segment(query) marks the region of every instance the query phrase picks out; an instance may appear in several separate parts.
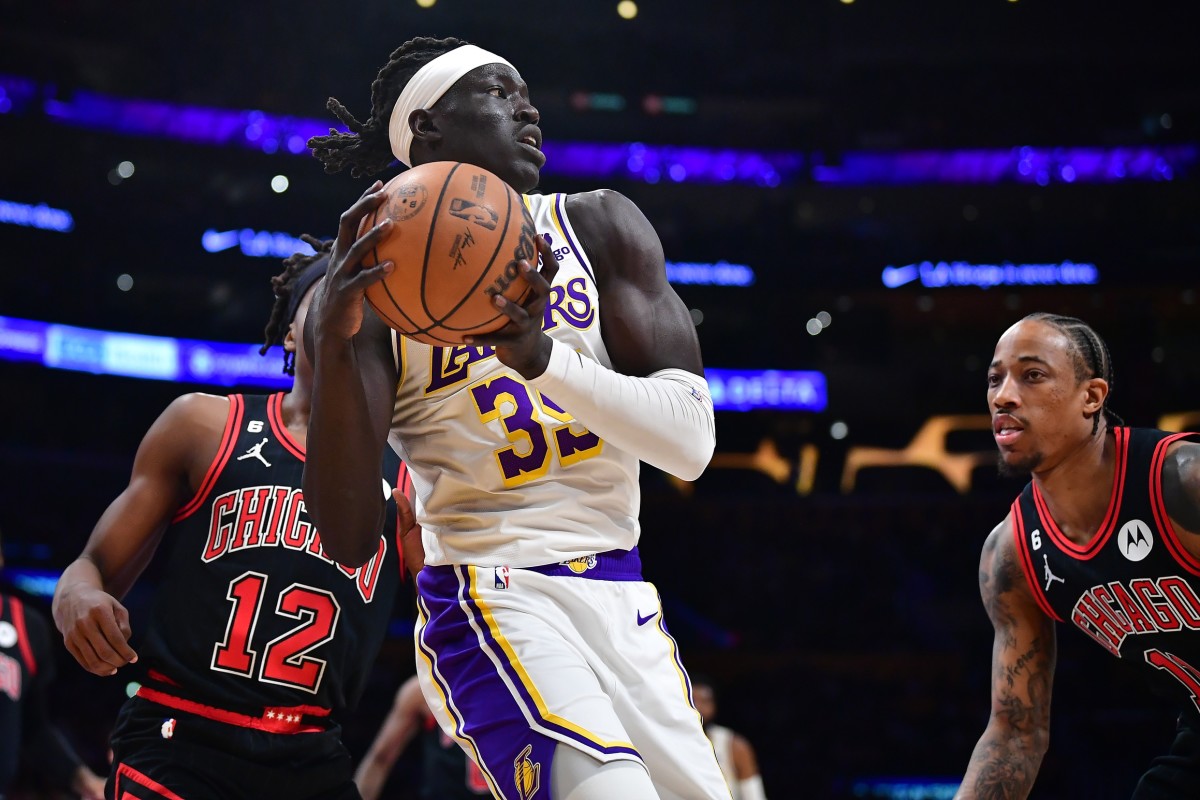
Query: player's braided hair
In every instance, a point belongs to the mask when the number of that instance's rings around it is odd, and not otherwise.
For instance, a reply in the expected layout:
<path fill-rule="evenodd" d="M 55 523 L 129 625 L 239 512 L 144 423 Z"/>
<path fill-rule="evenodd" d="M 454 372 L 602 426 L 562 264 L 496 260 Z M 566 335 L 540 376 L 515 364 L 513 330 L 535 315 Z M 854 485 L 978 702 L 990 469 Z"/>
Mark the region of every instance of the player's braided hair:
<path fill-rule="evenodd" d="M 329 135 L 311 137 L 307 143 L 314 156 L 323 162 L 326 172 L 332 174 L 349 167 L 353 177 L 371 176 L 387 168 L 395 159 L 392 153 L 388 135 L 390 116 L 402 90 L 419 69 L 434 58 L 469 43 L 456 38 L 415 37 L 392 52 L 387 63 L 380 69 L 371 87 L 371 113 L 366 122 L 360 122 L 337 98 L 329 97 L 326 107 L 350 129 L 348 133 L 331 128 Z"/>
<path fill-rule="evenodd" d="M 333 246 L 334 240 L 321 240 L 308 234 L 301 234 L 300 238 L 314 249 L 314 254 L 296 253 L 283 260 L 284 270 L 270 280 L 276 298 L 264 331 L 264 343 L 259 351 L 262 356 L 274 345 L 282 343 L 292 322 L 303 295 L 315 280 L 297 280 L 318 262 L 327 258 Z M 294 376 L 295 368 L 295 353 L 285 351 L 283 373 Z M 298 286 L 303 286 L 298 296 L 296 290 Z"/>
<path fill-rule="evenodd" d="M 1110 353 L 1105 342 L 1093 328 L 1078 318 L 1044 312 L 1035 312 L 1027 316 L 1024 320 L 1044 322 L 1062 332 L 1071 341 L 1075 375 L 1078 382 L 1096 377 L 1104 379 L 1108 383 L 1110 394 L 1114 384 L 1113 372 Z M 1101 411 L 1109 427 L 1124 424 L 1122 418 L 1108 408 L 1107 396 Z M 1098 431 L 1101 414 L 1097 414 L 1093 419 L 1093 435 Z"/>

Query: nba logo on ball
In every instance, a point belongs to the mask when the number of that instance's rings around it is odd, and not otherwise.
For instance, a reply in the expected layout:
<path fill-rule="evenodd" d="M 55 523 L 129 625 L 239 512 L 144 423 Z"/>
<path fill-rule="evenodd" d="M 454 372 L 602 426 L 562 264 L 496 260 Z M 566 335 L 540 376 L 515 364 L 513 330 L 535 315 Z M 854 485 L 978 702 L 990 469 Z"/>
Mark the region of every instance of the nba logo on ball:
<path fill-rule="evenodd" d="M 494 567 L 494 581 L 496 589 L 505 589 L 509 588 L 510 574 L 510 569 L 508 566 Z"/>
<path fill-rule="evenodd" d="M 1118 538 L 1118 547 L 1123 556 L 1129 560 L 1135 562 L 1141 561 L 1150 553 L 1153 546 L 1153 537 L 1146 523 L 1139 519 L 1133 519 L 1124 524 L 1120 530 Z"/>

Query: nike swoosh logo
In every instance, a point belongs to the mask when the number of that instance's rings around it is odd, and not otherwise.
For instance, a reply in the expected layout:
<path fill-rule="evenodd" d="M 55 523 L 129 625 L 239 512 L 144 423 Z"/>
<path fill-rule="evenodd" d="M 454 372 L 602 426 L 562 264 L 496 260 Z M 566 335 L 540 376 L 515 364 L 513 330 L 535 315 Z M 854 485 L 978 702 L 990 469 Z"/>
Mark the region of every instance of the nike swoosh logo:
<path fill-rule="evenodd" d="M 656 610 L 647 615 L 643 616 L 639 612 L 637 616 L 637 622 L 638 626 L 644 625 L 648 622 L 660 612 Z"/>

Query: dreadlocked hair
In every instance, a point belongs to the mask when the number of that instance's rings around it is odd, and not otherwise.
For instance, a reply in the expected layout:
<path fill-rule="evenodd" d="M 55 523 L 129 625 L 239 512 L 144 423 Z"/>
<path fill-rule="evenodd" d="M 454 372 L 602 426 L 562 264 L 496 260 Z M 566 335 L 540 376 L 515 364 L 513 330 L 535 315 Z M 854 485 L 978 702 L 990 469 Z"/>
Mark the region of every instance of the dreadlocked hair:
<path fill-rule="evenodd" d="M 334 174 L 348 167 L 355 178 L 373 175 L 385 169 L 396 160 L 391 150 L 388 132 L 391 113 L 403 89 L 419 69 L 435 58 L 469 43 L 457 38 L 416 37 L 406 42 L 390 54 L 389 60 L 379 71 L 371 87 L 371 113 L 366 122 L 360 122 L 337 98 L 329 97 L 326 106 L 349 130 L 348 134 L 331 128 L 329 135 L 312 137 L 307 143 L 314 156 L 323 162 L 326 173 Z"/>
<path fill-rule="evenodd" d="M 1092 378 L 1101 378 L 1107 382 L 1111 393 L 1114 382 L 1111 357 L 1105 342 L 1093 328 L 1078 318 L 1041 312 L 1026 315 L 1025 320 L 1042 322 L 1051 326 L 1063 333 L 1071 343 L 1075 375 L 1078 382 Z M 1098 431 L 1101 415 L 1106 419 L 1109 427 L 1124 424 L 1124 420 L 1107 406 L 1107 395 L 1100 413 L 1093 417 L 1093 435 Z"/>
<path fill-rule="evenodd" d="M 334 240 L 321 240 L 308 234 L 301 234 L 300 239 L 312 247 L 315 252 L 311 255 L 297 252 L 283 260 L 284 270 L 270 279 L 275 298 L 269 318 L 264 330 L 264 342 L 259 351 L 260 355 L 265 355 L 270 348 L 276 344 L 282 343 L 292 322 L 293 294 L 295 279 L 316 261 L 326 257 L 331 252 Z M 285 350 L 283 372 L 288 375 L 295 375 L 295 354 Z"/>

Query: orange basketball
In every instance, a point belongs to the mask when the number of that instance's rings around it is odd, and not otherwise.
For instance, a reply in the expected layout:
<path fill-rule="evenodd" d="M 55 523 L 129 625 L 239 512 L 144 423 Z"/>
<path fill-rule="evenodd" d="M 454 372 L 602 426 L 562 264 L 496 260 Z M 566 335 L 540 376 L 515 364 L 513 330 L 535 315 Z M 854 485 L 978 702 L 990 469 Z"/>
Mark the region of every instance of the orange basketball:
<path fill-rule="evenodd" d="M 367 289 L 366 296 L 373 309 L 388 325 L 407 337 L 431 345 L 461 345 L 465 336 L 486 334 L 502 328 L 509 320 L 492 303 L 497 292 L 512 302 L 524 303 L 532 289 L 518 269 L 518 260 L 527 259 L 536 265 L 535 227 L 520 195 L 494 174 L 482 168 L 459 162 L 430 162 L 401 173 L 382 187 L 388 198 L 360 223 L 360 235 L 388 216 L 395 222 L 389 235 L 363 259 L 366 267 L 390 259 L 396 266 L 390 275 Z"/>

